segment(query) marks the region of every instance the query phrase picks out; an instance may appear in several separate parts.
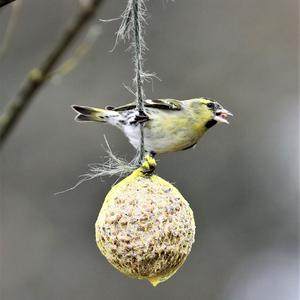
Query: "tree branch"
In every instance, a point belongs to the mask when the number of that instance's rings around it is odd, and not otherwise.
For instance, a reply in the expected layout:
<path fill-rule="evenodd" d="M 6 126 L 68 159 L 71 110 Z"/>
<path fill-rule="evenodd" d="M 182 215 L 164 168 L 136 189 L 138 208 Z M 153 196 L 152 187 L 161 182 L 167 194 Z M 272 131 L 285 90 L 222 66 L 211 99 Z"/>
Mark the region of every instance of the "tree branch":
<path fill-rule="evenodd" d="M 3 58 L 7 52 L 8 49 L 11 41 L 16 29 L 20 14 L 22 5 L 23 4 L 23 0 L 17 0 L 12 6 L 11 12 L 6 30 L 5 30 L 3 38 L 3 41 L 1 41 L 0 50 L 0 63 Z"/>
<path fill-rule="evenodd" d="M 2 7 L 10 3 L 16 1 L 14 0 L 0 0 L 0 7 Z"/>
<path fill-rule="evenodd" d="M 9 103 L 4 113 L 0 117 L 0 148 L 4 143 L 4 142 L 30 103 L 37 92 L 46 82 L 49 77 L 48 75 L 52 72 L 57 62 L 83 28 L 86 23 L 93 17 L 98 7 L 105 0 L 91 0 L 85 2 L 78 14 L 71 23 L 65 30 L 50 54 L 44 61 L 39 68 L 36 68 L 30 71 L 24 85 L 21 88 L 16 98 Z"/>

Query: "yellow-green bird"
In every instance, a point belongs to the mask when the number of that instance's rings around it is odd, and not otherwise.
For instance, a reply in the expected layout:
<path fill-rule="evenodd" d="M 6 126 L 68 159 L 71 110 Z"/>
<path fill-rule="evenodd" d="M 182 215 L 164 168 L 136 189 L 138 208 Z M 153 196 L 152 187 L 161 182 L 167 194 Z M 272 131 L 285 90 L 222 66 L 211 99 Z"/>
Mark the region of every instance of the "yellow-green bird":
<path fill-rule="evenodd" d="M 145 114 L 140 113 L 136 108 L 136 103 L 134 102 L 123 106 L 115 107 L 108 106 L 104 109 L 84 106 L 74 105 L 72 107 L 78 114 L 75 118 L 76 121 L 83 122 L 88 121 L 105 122 L 113 125 L 121 129 L 135 148 L 139 148 L 140 142 L 140 131 L 139 124 L 143 122 L 144 130 L 144 147 L 146 151 L 153 155 L 172 152 L 189 149 L 196 145 L 198 141 L 208 129 L 215 125 L 217 122 L 229 124 L 227 118 L 233 114 L 225 109 L 217 102 L 213 100 L 205 98 L 196 98 L 188 100 L 163 99 L 151 100 L 145 100 L 144 105 L 144 110 Z"/>

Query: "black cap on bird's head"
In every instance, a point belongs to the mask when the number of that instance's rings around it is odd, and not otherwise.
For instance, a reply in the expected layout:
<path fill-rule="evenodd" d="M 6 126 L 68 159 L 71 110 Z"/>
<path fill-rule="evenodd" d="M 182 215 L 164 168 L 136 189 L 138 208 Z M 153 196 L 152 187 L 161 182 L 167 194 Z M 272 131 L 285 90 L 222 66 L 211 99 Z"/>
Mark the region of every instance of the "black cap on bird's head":
<path fill-rule="evenodd" d="M 233 116 L 233 114 L 224 108 L 219 103 L 214 100 L 209 99 L 205 99 L 205 101 L 203 101 L 207 108 L 212 112 L 212 116 L 213 118 L 207 122 L 205 126 L 208 128 L 209 128 L 215 125 L 217 122 L 229 124 L 228 118 L 229 116 Z"/>

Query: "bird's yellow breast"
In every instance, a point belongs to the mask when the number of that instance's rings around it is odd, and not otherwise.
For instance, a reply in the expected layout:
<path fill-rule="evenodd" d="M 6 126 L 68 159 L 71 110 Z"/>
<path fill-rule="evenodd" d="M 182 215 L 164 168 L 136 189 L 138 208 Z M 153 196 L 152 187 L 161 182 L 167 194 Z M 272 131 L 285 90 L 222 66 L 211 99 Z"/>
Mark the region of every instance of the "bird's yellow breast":
<path fill-rule="evenodd" d="M 157 153 L 164 153 L 182 150 L 195 144 L 198 140 L 205 132 L 207 130 L 205 126 L 206 120 L 198 117 L 184 110 L 180 111 L 164 112 L 150 116 L 151 119 L 145 125 L 145 147 Z"/>

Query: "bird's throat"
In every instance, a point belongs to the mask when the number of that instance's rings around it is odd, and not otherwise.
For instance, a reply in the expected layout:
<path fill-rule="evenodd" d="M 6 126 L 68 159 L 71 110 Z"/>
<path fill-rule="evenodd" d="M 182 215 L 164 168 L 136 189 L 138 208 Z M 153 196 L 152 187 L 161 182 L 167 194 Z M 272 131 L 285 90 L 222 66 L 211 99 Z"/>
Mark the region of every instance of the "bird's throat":
<path fill-rule="evenodd" d="M 217 121 L 213 119 L 211 121 L 210 119 L 207 123 L 206 121 L 205 128 L 207 128 L 208 129 L 214 126 L 215 124 L 216 126 Z"/>

